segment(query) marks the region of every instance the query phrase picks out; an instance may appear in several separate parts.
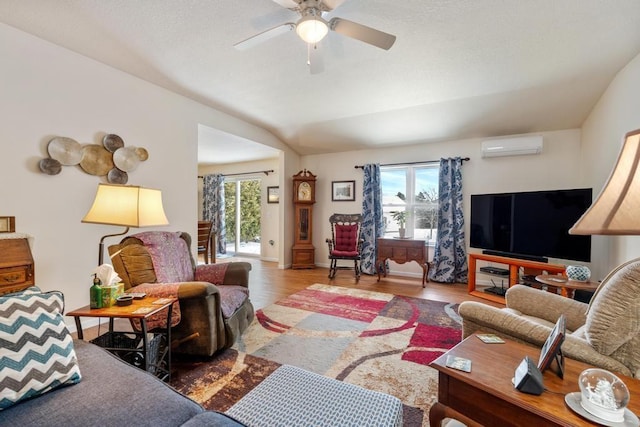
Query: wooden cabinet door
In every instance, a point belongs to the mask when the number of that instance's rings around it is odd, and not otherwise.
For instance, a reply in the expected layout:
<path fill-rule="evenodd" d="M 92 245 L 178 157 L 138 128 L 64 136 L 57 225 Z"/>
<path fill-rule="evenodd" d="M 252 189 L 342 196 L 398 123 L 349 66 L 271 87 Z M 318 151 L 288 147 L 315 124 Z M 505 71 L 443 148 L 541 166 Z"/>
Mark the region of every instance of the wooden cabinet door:
<path fill-rule="evenodd" d="M 19 238 L 17 239 L 0 239 L 0 294 L 18 291 L 29 287 L 35 285 L 34 270 L 34 263 L 27 238 Z"/>

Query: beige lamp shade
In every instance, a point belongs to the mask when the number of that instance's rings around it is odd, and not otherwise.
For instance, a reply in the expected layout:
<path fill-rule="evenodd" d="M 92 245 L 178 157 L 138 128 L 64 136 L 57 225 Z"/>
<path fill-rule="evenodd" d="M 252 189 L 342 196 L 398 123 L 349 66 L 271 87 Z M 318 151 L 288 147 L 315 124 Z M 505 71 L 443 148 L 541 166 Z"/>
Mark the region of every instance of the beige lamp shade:
<path fill-rule="evenodd" d="M 143 227 L 163 225 L 167 225 L 168 221 L 164 212 L 160 190 L 144 188 L 138 186 L 116 185 L 99 184 L 93 204 L 89 211 L 82 220 L 82 222 L 89 223 L 116 225 L 131 227 Z"/>
<path fill-rule="evenodd" d="M 625 134 L 625 141 L 620 153 L 615 167 L 597 199 L 569 231 L 570 234 L 593 235 L 640 235 L 640 129 Z"/>

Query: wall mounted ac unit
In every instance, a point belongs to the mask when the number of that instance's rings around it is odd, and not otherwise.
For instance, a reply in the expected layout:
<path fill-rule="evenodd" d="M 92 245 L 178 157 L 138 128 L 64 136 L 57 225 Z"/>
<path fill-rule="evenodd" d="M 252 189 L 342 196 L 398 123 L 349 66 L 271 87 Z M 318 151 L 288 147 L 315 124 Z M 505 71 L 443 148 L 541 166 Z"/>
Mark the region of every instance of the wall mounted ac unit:
<path fill-rule="evenodd" d="M 482 157 L 514 156 L 519 155 L 539 154 L 542 152 L 543 144 L 543 136 L 525 136 L 523 137 L 516 137 L 486 140 L 482 142 Z"/>

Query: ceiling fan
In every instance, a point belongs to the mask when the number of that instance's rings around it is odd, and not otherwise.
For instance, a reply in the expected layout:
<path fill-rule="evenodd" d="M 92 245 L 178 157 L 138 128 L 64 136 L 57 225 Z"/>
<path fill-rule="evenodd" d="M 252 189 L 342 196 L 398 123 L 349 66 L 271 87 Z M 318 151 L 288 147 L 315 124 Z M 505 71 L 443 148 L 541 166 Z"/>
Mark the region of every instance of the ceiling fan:
<path fill-rule="evenodd" d="M 385 50 L 390 49 L 396 40 L 396 36 L 384 32 L 343 18 L 335 17 L 327 21 L 322 16 L 332 11 L 341 5 L 346 0 L 272 0 L 276 3 L 288 9 L 299 13 L 300 18 L 296 23 L 288 22 L 266 30 L 235 44 L 235 49 L 244 50 L 277 36 L 295 29 L 300 38 L 310 45 L 309 61 L 313 74 L 314 70 L 313 61 L 317 48 L 316 44 L 326 36 L 329 30 L 334 31 L 344 36 L 350 37 Z"/>

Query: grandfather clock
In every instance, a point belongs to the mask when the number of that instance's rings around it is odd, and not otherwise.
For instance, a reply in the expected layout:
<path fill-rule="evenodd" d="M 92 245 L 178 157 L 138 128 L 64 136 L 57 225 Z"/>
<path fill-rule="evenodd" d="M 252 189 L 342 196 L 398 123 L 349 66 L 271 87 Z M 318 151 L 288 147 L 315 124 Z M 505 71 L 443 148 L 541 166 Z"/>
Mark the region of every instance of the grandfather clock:
<path fill-rule="evenodd" d="M 305 169 L 293 176 L 293 199 L 295 211 L 294 245 L 292 249 L 292 269 L 315 268 L 315 250 L 312 240 L 312 234 L 313 222 L 312 217 L 313 205 L 315 202 L 315 190 L 316 176 Z"/>

